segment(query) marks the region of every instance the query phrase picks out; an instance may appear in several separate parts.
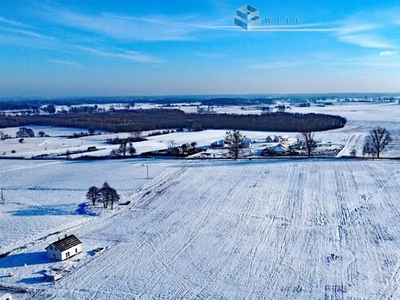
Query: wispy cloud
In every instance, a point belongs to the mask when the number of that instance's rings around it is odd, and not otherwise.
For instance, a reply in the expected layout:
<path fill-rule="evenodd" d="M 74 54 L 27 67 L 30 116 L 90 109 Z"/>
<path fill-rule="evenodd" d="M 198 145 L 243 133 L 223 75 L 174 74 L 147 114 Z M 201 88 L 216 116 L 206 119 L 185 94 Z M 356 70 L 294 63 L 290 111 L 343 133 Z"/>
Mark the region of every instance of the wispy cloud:
<path fill-rule="evenodd" d="M 33 27 L 21 22 L 9 19 L 2 17 L 0 17 L 0 30 L 9 35 L 7 36 L 21 36 L 37 38 L 44 39 L 52 39 L 52 37 L 36 32 L 34 28 Z"/>
<path fill-rule="evenodd" d="M 143 53 L 136 51 L 131 51 L 123 50 L 116 52 L 105 51 L 87 47 L 83 47 L 79 46 L 77 48 L 90 53 L 97 55 L 97 56 L 108 57 L 123 59 L 136 62 L 147 63 L 158 63 L 162 62 L 162 59 L 156 56 L 151 55 Z"/>
<path fill-rule="evenodd" d="M 64 60 L 54 59 L 49 59 L 48 61 L 52 63 L 64 65 L 75 67 L 81 68 L 82 66 L 81 64 L 74 62 Z"/>
<path fill-rule="evenodd" d="M 0 16 L 0 23 L 1 23 L 13 26 L 20 27 L 31 27 L 26 24 L 22 23 L 18 21 L 13 20 L 5 18 Z"/>
<path fill-rule="evenodd" d="M 361 47 L 368 48 L 380 49 L 389 48 L 395 48 L 396 46 L 386 39 L 376 34 L 368 33 L 363 33 L 345 34 L 339 33 L 338 38 L 339 41 L 347 43 L 356 45 Z"/>
<path fill-rule="evenodd" d="M 121 40 L 156 41 L 169 41 L 190 40 L 194 39 L 192 33 L 202 28 L 201 24 L 190 24 L 190 16 L 162 16 L 164 15 L 138 17 L 134 16 L 124 16 L 104 13 L 100 14 L 89 14 L 80 12 L 72 11 L 64 7 L 44 7 L 42 13 L 48 21 L 56 23 L 60 26 L 73 28 L 110 38 Z M 172 20 L 179 19 L 183 20 L 180 24 Z"/>
<path fill-rule="evenodd" d="M 219 59 L 227 56 L 227 55 L 223 53 L 209 52 L 195 52 L 194 54 L 199 57 L 201 58 L 214 59 Z"/>
<path fill-rule="evenodd" d="M 254 69 L 263 69 L 268 70 L 285 68 L 289 68 L 301 66 L 306 64 L 309 62 L 301 61 L 278 61 L 274 62 L 270 62 L 253 65 L 251 65 L 247 68 Z"/>
<path fill-rule="evenodd" d="M 60 39 L 40 33 L 34 31 L 34 28 L 22 23 L 0 17 L 0 33 L 3 33 L 0 40 L 5 41 L 10 41 L 14 43 L 24 44 L 26 46 L 44 48 L 64 52 L 68 50 L 75 51 L 78 49 L 98 56 L 123 59 L 135 62 L 148 63 L 158 63 L 162 62 L 162 58 L 152 55 L 133 50 L 111 49 L 113 50 L 105 49 L 100 50 L 93 47 L 88 47 L 82 46 L 82 41 L 75 38 L 72 43 L 65 40 Z M 49 62 L 77 67 L 83 67 L 80 64 L 66 60 L 58 59 L 50 59 Z M 87 44 L 86 39 L 84 44 Z"/>
<path fill-rule="evenodd" d="M 23 29 L 11 28 L 0 26 L 0 30 L 1 30 L 4 32 L 21 35 L 38 38 L 50 38 L 48 37 L 43 35 L 32 31 Z"/>
<path fill-rule="evenodd" d="M 396 51 L 384 51 L 379 53 L 379 55 L 367 55 L 343 59 L 339 61 L 330 63 L 330 65 L 335 66 L 346 66 L 351 68 L 347 70 L 351 70 L 355 67 L 367 67 L 370 71 L 380 69 L 390 70 L 394 70 L 400 68 L 400 56 L 396 55 Z"/>
<path fill-rule="evenodd" d="M 379 53 L 379 56 L 384 57 L 396 56 L 399 53 L 396 51 L 383 51 Z"/>
<path fill-rule="evenodd" d="M 346 19 L 340 22 L 341 25 L 338 31 L 335 35 L 340 42 L 356 45 L 364 48 L 379 49 L 394 49 L 399 47 L 398 42 L 390 39 L 385 33 L 388 29 L 393 29 L 393 25 L 397 17 L 395 13 L 396 11 L 400 12 L 397 8 L 394 8 L 390 11 L 381 11 L 363 12 L 350 16 Z"/>

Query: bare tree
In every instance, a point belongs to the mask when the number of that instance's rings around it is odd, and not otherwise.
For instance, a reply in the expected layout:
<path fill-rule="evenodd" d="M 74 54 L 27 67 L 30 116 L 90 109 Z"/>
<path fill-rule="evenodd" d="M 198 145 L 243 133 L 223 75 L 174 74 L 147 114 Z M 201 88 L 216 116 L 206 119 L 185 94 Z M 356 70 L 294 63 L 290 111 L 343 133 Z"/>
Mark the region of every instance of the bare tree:
<path fill-rule="evenodd" d="M 305 132 L 301 132 L 302 137 L 304 141 L 304 142 L 308 157 L 311 157 L 314 149 L 316 146 L 316 144 L 314 138 L 314 132 L 310 131 L 303 131 Z"/>
<path fill-rule="evenodd" d="M 127 140 L 125 139 L 123 139 L 120 144 L 119 151 L 122 155 L 123 156 L 125 157 L 126 156 L 127 148 Z"/>
<path fill-rule="evenodd" d="M 111 195 L 110 191 L 111 189 L 111 188 L 107 182 L 104 182 L 104 183 L 101 189 L 100 188 L 101 198 L 101 202 L 103 203 L 103 207 L 106 208 L 107 208 L 110 201 Z"/>
<path fill-rule="evenodd" d="M 116 190 L 114 188 L 110 187 L 108 183 L 106 182 L 105 182 L 100 190 L 101 198 L 101 200 L 103 203 L 104 208 L 107 208 L 110 203 L 110 208 L 113 209 L 113 207 L 114 203 L 119 201 L 120 199 L 120 197 Z"/>
<path fill-rule="evenodd" d="M 129 142 L 129 150 L 128 150 L 130 155 L 132 156 L 136 154 L 136 150 L 131 142 L 130 144 Z"/>
<path fill-rule="evenodd" d="M 110 197 L 110 208 L 113 209 L 113 206 L 115 202 L 119 202 L 120 198 L 119 194 L 117 192 L 114 188 L 111 188 L 110 193 L 111 194 Z"/>
<path fill-rule="evenodd" d="M 376 151 L 375 153 L 375 148 L 373 146 L 371 138 L 368 136 L 365 137 L 362 153 L 364 155 L 362 156 L 369 155 L 367 156 L 372 155 L 372 157 L 375 157 Z"/>
<path fill-rule="evenodd" d="M 225 144 L 229 146 L 230 151 L 229 152 L 232 158 L 236 160 L 239 156 L 241 147 L 242 147 L 242 143 L 245 137 L 238 131 L 234 130 L 235 131 L 230 131 L 226 132 L 226 135 L 224 140 Z"/>
<path fill-rule="evenodd" d="M 101 197 L 100 189 L 98 187 L 94 186 L 90 187 L 86 195 L 87 200 L 91 201 L 94 206 L 100 199 Z"/>
<path fill-rule="evenodd" d="M 364 147 L 365 148 L 367 144 L 370 149 L 368 150 L 373 150 L 373 154 L 376 154 L 376 157 L 379 158 L 381 153 L 392 140 L 390 133 L 388 132 L 386 128 L 383 128 L 378 126 L 378 127 L 373 128 L 369 133 L 365 140 Z"/>

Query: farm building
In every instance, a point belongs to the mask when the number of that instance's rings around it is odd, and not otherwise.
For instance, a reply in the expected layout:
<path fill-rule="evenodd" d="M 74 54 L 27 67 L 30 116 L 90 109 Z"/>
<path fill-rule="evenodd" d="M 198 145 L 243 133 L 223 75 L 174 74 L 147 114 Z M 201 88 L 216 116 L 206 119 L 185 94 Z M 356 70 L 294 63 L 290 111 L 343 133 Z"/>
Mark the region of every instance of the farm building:
<path fill-rule="evenodd" d="M 58 273 L 54 272 L 46 272 L 42 275 L 44 275 L 44 279 L 47 281 L 53 281 L 53 282 L 61 279 L 62 277 L 62 275 Z"/>
<path fill-rule="evenodd" d="M 280 144 L 273 145 L 266 148 L 262 151 L 261 155 L 263 156 L 284 155 L 288 150 L 285 146 L 279 143 Z"/>
<path fill-rule="evenodd" d="M 66 235 L 63 239 L 59 239 L 59 240 L 51 244 L 47 247 L 46 248 L 47 253 L 47 257 L 56 260 L 61 260 L 61 261 L 69 258 L 83 251 L 81 246 L 82 242 L 74 235 Z"/>

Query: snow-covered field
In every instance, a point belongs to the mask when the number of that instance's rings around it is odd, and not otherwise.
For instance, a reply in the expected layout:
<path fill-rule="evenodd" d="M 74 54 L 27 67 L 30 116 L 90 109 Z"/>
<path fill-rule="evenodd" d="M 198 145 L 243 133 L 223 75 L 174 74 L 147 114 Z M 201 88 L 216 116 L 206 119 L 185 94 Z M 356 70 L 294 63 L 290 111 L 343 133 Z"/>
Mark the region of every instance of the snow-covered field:
<path fill-rule="evenodd" d="M 0 255 L 11 252 L 0 260 L 0 296 L 4 287 L 26 288 L 28 294 L 14 293 L 14 299 L 254 299 L 400 299 L 400 160 L 339 160 L 334 158 L 322 160 L 295 159 L 238 161 L 220 160 L 183 160 L 137 159 L 94 161 L 39 160 L 0 160 L 0 187 L 5 200 L 0 199 Z M 380 125 L 389 128 L 394 140 L 389 149 L 383 153 L 387 157 L 400 156 L 400 106 L 392 104 L 353 104 L 341 106 L 294 108 L 300 112 L 323 112 L 341 115 L 348 119 L 347 127 L 337 130 L 316 133 L 316 139 L 346 144 L 340 155 L 348 155 L 352 148 L 361 149 L 364 137 L 372 127 Z M 42 138 L 26 138 L 23 144 L 16 139 L 0 141 L 0 154 L 16 149 L 26 157 L 45 151 L 52 153 L 95 146 L 106 154 L 115 146 L 105 144 L 104 139 L 128 134 L 105 134 L 73 139 L 61 137 L 81 130 L 75 129 L 32 127 L 37 132 L 41 130 L 52 137 Z M 139 153 L 164 148 L 171 139 L 177 144 L 196 141 L 200 147 L 223 138 L 225 130 L 211 130 L 202 132 L 186 132 L 150 137 L 148 141 L 134 144 Z M 130 201 L 129 205 L 119 205 L 112 210 L 104 210 L 100 206 L 81 210 L 89 186 L 100 186 L 106 181 L 120 193 L 122 202 Z M 47 260 L 44 248 L 67 233 L 76 235 L 82 240 L 84 252 L 65 262 L 58 263 Z M 43 281 L 43 271 L 52 268 L 62 269 L 63 278 L 55 284 Z M 290 133 L 242 132 L 251 139 L 261 139 L 270 134 L 296 136 Z M 8 134 L 15 134 L 17 127 L 1 130 Z M 106 247 L 100 255 L 94 252 L 97 247 Z"/>
<path fill-rule="evenodd" d="M 5 203 L 0 205 L 0 254 L 21 246 L 34 239 L 73 226 L 77 223 L 85 222 L 92 217 L 78 212 L 78 205 L 86 201 L 85 196 L 89 186 L 100 186 L 106 181 L 118 190 L 122 198 L 121 202 L 127 201 L 136 194 L 142 185 L 148 181 L 146 168 L 148 167 L 150 178 L 164 170 L 167 164 L 163 162 L 156 162 L 152 160 L 140 160 L 136 159 L 123 161 L 116 160 L 99 163 L 88 161 L 69 162 L 57 161 L 46 161 L 2 160 L 0 166 L 0 177 Z"/>
<path fill-rule="evenodd" d="M 136 161 L 86 162 L 26 162 L 19 164 L 11 160 L 1 164 L 1 178 L 5 185 L 6 205 L 0 205 L 2 251 L 26 245 L 0 260 L 0 285 L 22 286 L 30 288 L 30 294 L 15 294 L 17 299 L 195 299 L 400 299 L 400 161 L 345 161 L 332 159 L 328 160 L 240 161 L 207 161 L 185 162 L 145 161 L 150 167 L 152 180 L 146 180 L 143 165 Z M 60 281 L 54 284 L 43 281 L 42 270 L 61 264 L 46 260 L 44 248 L 58 236 L 45 237 L 51 232 L 75 233 L 83 242 L 84 252 L 60 266 L 68 271 Z M 106 180 L 133 203 L 95 216 L 75 215 L 75 209 L 84 199 L 86 188 L 91 185 L 99 185 Z M 100 246 L 108 248 L 101 254 L 94 254 L 92 250 Z M 13 277 L 1 276 L 13 272 Z"/>
<path fill-rule="evenodd" d="M 347 118 L 348 122 L 344 128 L 316 133 L 314 138 L 322 142 L 345 146 L 338 156 L 349 156 L 351 151 L 355 149 L 358 156 L 362 156 L 362 149 L 365 137 L 372 128 L 377 126 L 386 127 L 390 132 L 394 141 L 388 146 L 383 155 L 387 157 L 400 157 L 400 105 L 392 103 L 364 104 L 337 104 L 332 106 L 303 108 L 295 107 L 290 108 L 292 112 L 307 113 L 323 113 L 339 115 Z M 61 157 L 65 158 L 67 152 L 80 151 L 84 153 L 69 155 L 72 159 L 83 155 L 90 156 L 108 156 L 112 150 L 118 149 L 118 145 L 111 145 L 106 143 L 107 139 L 118 137 L 123 138 L 129 137 L 131 133 L 104 133 L 97 135 L 71 139 L 66 137 L 86 130 L 79 129 L 36 126 L 29 126 L 36 134 L 42 131 L 51 137 L 45 137 L 25 138 L 21 144 L 16 138 L 0 141 L 0 157 L 19 157 L 30 158 L 41 155 L 47 155 L 54 158 Z M 183 132 L 147 137 L 148 141 L 133 143 L 138 154 L 145 152 L 156 151 L 166 149 L 172 140 L 177 145 L 196 142 L 198 146 L 208 146 L 213 142 L 224 138 L 226 130 L 208 130 L 200 132 Z M 269 135 L 288 136 L 293 139 L 300 137 L 299 133 L 259 132 L 241 132 L 252 140 L 264 139 Z M 19 128 L 5 128 L 0 131 L 13 137 Z M 224 107 L 225 112 L 236 112 L 237 107 Z M 97 151 L 85 152 L 90 147 L 96 147 Z M 145 137 L 149 132 L 144 132 Z M 257 151 L 256 147 L 252 151 Z"/>

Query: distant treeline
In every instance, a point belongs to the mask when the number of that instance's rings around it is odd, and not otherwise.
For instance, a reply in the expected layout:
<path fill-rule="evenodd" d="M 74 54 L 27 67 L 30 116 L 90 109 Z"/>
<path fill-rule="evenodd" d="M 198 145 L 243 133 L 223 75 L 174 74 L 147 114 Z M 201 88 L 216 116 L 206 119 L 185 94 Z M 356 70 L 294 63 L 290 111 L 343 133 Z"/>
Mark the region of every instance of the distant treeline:
<path fill-rule="evenodd" d="M 346 122 L 345 118 L 339 116 L 309 113 L 310 114 L 288 113 L 279 112 L 262 115 L 204 114 L 187 114 L 182 111 L 174 109 L 153 109 L 149 110 L 138 110 L 106 112 L 89 114 L 85 113 L 73 113 L 62 115 L 57 114 L 53 115 L 15 116 L 2 116 L 0 119 L 0 128 L 34 125 L 55 126 L 82 128 L 88 128 L 88 130 L 104 130 L 114 132 L 128 132 L 177 128 L 188 128 L 192 130 L 213 129 L 226 129 L 249 130 L 293 132 L 310 131 L 320 131 L 338 128 L 345 126 Z"/>
<path fill-rule="evenodd" d="M 229 98 L 223 97 L 225 98 L 213 98 L 200 101 L 202 105 L 224 106 L 226 106 L 236 105 L 237 106 L 263 104 L 274 104 L 277 99 L 273 98 L 240 98 L 232 97 L 234 98 Z M 279 100 L 281 99 L 280 97 Z"/>
<path fill-rule="evenodd" d="M 184 103 L 197 103 L 199 102 L 203 105 L 244 105 L 267 104 L 274 104 L 277 99 L 281 100 L 282 98 L 265 97 L 265 98 L 260 97 L 256 98 L 236 97 L 201 98 L 184 98 L 180 97 L 176 98 L 170 97 L 150 98 L 146 97 L 142 98 L 122 97 L 101 97 L 97 98 L 88 98 L 44 99 L 21 100 L 17 99 L 4 101 L 0 101 L 0 110 L 27 110 L 38 111 L 43 105 L 54 105 L 73 106 L 87 104 L 85 105 L 102 104 L 106 104 L 125 103 L 134 106 L 135 102 L 142 103 L 149 103 L 165 105 L 174 105 Z"/>
<path fill-rule="evenodd" d="M 129 96 L 113 97 L 85 97 L 67 98 L 45 99 L 40 98 L 36 99 L 30 98 L 0 98 L 0 110 L 28 110 L 37 111 L 41 106 L 48 105 L 58 105 L 69 106 L 82 105 L 126 103 L 133 107 L 135 103 L 149 103 L 165 105 L 171 105 L 185 103 L 196 103 L 200 102 L 203 105 L 212 105 L 216 106 L 227 105 L 253 105 L 272 104 L 283 100 L 292 103 L 314 103 L 320 101 L 325 101 L 331 99 L 340 99 L 343 101 L 350 101 L 357 98 L 357 101 L 369 101 L 372 99 L 375 101 L 394 101 L 399 99 L 398 95 L 388 94 L 379 94 L 375 93 L 373 94 L 305 94 L 279 95 L 247 96 L 243 95 L 233 96 L 197 96 L 155 97 L 145 96 L 147 97 L 133 97 Z"/>

